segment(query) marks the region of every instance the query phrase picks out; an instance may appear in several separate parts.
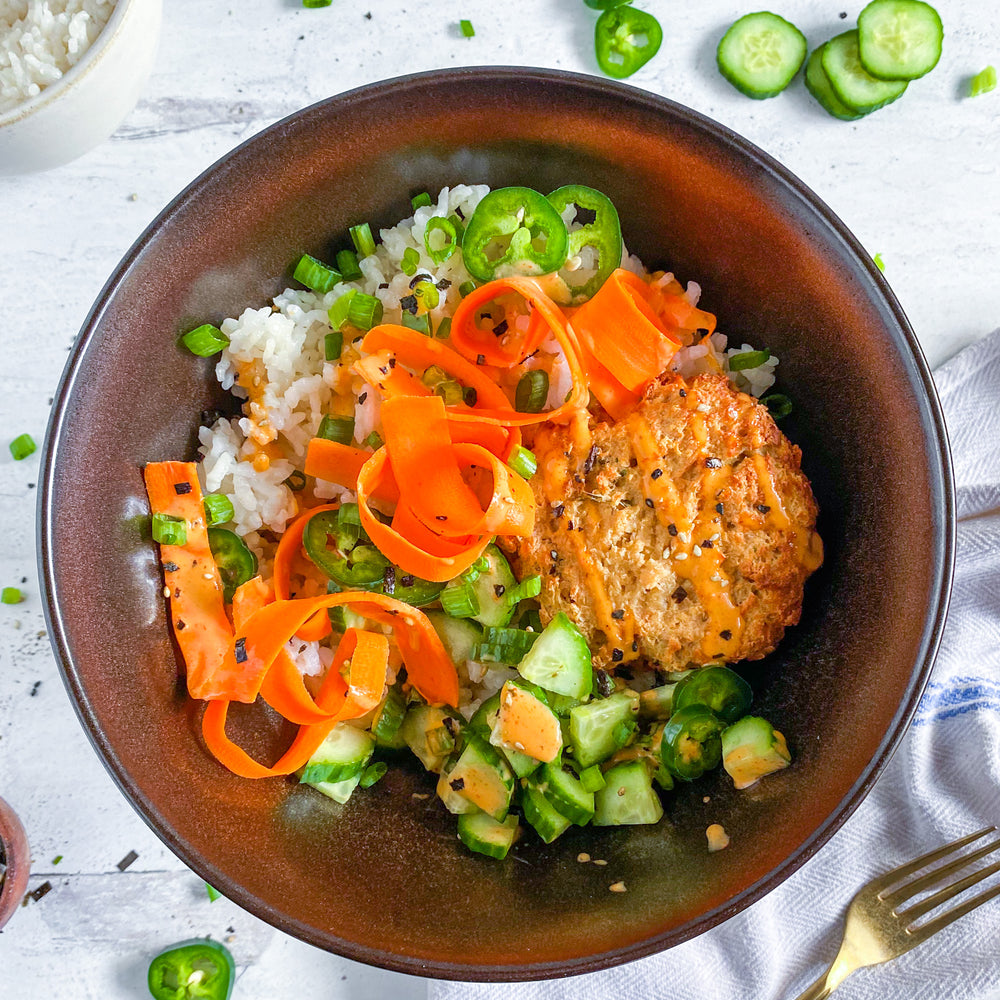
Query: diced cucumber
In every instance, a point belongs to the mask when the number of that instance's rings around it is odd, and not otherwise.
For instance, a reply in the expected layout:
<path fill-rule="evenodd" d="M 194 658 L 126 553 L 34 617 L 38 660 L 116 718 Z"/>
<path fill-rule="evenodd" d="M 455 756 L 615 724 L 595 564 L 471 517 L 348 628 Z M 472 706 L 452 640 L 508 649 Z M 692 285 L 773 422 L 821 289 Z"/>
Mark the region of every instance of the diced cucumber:
<path fill-rule="evenodd" d="M 497 713 L 491 727 L 490 743 L 506 751 L 511 750 L 540 761 L 552 761 L 558 756 L 562 748 L 562 738 L 559 720 L 542 698 L 537 697 L 523 682 L 507 681 L 501 689 Z"/>
<path fill-rule="evenodd" d="M 849 108 L 837 97 L 827 76 L 822 64 L 825 43 L 813 51 L 807 63 L 805 75 L 805 84 L 807 89 L 824 109 L 831 115 L 842 120 L 849 121 L 858 120 L 866 115 L 862 112 L 856 112 Z"/>
<path fill-rule="evenodd" d="M 507 817 L 502 821 L 497 821 L 483 811 L 461 815 L 458 819 L 458 835 L 463 844 L 471 850 L 496 859 L 505 858 L 520 829 L 517 817 L 512 815 Z"/>
<path fill-rule="evenodd" d="M 717 64 L 722 75 L 745 95 L 755 99 L 772 98 L 786 88 L 804 62 L 807 50 L 806 39 L 798 28 L 780 16 L 766 11 L 743 16 L 729 28 L 720 41 L 717 50 Z"/>
<path fill-rule="evenodd" d="M 565 613 L 560 611 L 551 620 L 532 647 L 517 666 L 518 673 L 526 680 L 533 682 L 548 691 L 582 700 L 591 694 L 593 682 L 592 658 L 586 639 Z"/>
<path fill-rule="evenodd" d="M 732 778 L 737 789 L 749 787 L 762 777 L 788 766 L 792 759 L 783 735 L 775 730 L 769 722 L 759 717 L 747 716 L 724 730 L 721 737 L 723 767 Z"/>
<path fill-rule="evenodd" d="M 641 692 L 639 704 L 639 717 L 644 720 L 653 720 L 668 719 L 672 713 L 673 693 L 677 687 L 677 683 L 669 683 L 664 685 Z"/>
<path fill-rule="evenodd" d="M 627 763 L 619 764 L 604 774 L 606 786 L 595 794 L 595 812 L 593 823 L 598 826 L 655 824 L 660 820 L 663 814 L 662 804 L 653 788 L 649 770 L 643 761 L 636 760 Z"/>
<path fill-rule="evenodd" d="M 339 632 L 344 632 L 349 628 L 364 629 L 366 620 L 363 616 L 352 611 L 346 605 L 338 605 L 326 610 L 332 625 L 333 629 Z"/>
<path fill-rule="evenodd" d="M 429 734 L 445 726 L 445 718 L 452 718 L 460 725 L 456 716 L 448 709 L 417 703 L 410 706 L 400 728 L 400 733 L 406 744 L 418 758 L 428 771 L 438 774 L 451 748 L 430 745 L 428 738 Z"/>
<path fill-rule="evenodd" d="M 451 785 L 451 772 L 457 759 L 442 767 L 441 773 L 436 788 L 437 794 L 448 811 L 454 814 L 459 815 L 478 811 L 478 807 L 454 789 Z"/>
<path fill-rule="evenodd" d="M 561 835 L 571 825 L 569 820 L 558 811 L 541 792 L 529 785 L 523 790 L 521 802 L 525 820 L 534 828 L 542 840 L 546 843 L 551 843 Z"/>
<path fill-rule="evenodd" d="M 569 732 L 576 762 L 582 769 L 603 761 L 621 747 L 619 726 L 633 722 L 638 712 L 639 695 L 632 691 L 620 691 L 607 698 L 595 700 L 576 707 L 570 711 Z"/>
<path fill-rule="evenodd" d="M 593 817 L 595 806 L 594 793 L 586 790 L 579 778 L 556 763 L 546 764 L 528 779 L 528 784 L 539 792 L 562 814 L 573 823 L 580 826 L 586 825 Z"/>
<path fill-rule="evenodd" d="M 487 626 L 484 630 L 482 641 L 476 645 L 470 658 L 480 662 L 495 662 L 512 665 L 516 665 L 532 647 L 539 633 L 514 628 Z"/>
<path fill-rule="evenodd" d="M 377 746 L 386 748 L 399 749 L 407 745 L 401 733 L 401 727 L 407 711 L 406 699 L 401 690 L 394 686 L 389 688 L 383 701 L 376 711 L 372 724 L 371 730 Z"/>
<path fill-rule="evenodd" d="M 450 785 L 452 789 L 462 795 L 499 822 L 506 816 L 510 806 L 515 784 L 514 776 L 505 758 L 493 747 L 473 733 L 467 733 L 465 747 L 450 774 Z"/>
<path fill-rule="evenodd" d="M 864 67 L 873 77 L 889 80 L 912 80 L 923 76 L 936 66 L 942 53 L 943 27 L 939 14 L 932 6 L 920 0 L 872 0 L 860 13 L 857 24 L 860 59 Z"/>
<path fill-rule="evenodd" d="M 500 698 L 500 692 L 498 691 L 481 703 L 468 722 L 466 728 L 485 739 L 489 740 L 496 714 L 499 710 Z"/>
<path fill-rule="evenodd" d="M 346 803 L 361 780 L 361 772 L 351 777 L 337 782 L 313 782 L 307 783 L 313 788 L 341 804 Z"/>
<path fill-rule="evenodd" d="M 517 581 L 506 558 L 496 546 L 491 544 L 485 550 L 483 556 L 486 562 L 486 568 L 480 572 L 472 582 L 473 591 L 478 599 L 479 612 L 471 617 L 485 626 L 506 626 L 512 618 L 515 606 L 507 595 L 508 590 L 512 590 L 516 586 Z"/>
<path fill-rule="evenodd" d="M 606 782 L 601 771 L 600 766 L 595 764 L 586 768 L 581 771 L 579 776 L 580 782 L 585 791 L 591 792 L 595 792 L 605 787 Z"/>
<path fill-rule="evenodd" d="M 459 665 L 472 658 L 473 649 L 482 639 L 482 628 L 468 619 L 454 618 L 441 611 L 431 610 L 424 612 L 442 641 L 452 661 Z"/>
<path fill-rule="evenodd" d="M 337 783 L 361 774 L 371 756 L 375 745 L 374 737 L 366 731 L 345 723 L 337 723 L 308 761 L 302 773 L 301 782 L 314 785 L 318 783 Z"/>
<path fill-rule="evenodd" d="M 824 45 L 821 60 L 823 69 L 837 98 L 850 110 L 859 114 L 867 114 L 895 101 L 906 89 L 908 82 L 880 80 L 870 75 L 860 61 L 857 30 L 851 30 L 835 37 Z"/>

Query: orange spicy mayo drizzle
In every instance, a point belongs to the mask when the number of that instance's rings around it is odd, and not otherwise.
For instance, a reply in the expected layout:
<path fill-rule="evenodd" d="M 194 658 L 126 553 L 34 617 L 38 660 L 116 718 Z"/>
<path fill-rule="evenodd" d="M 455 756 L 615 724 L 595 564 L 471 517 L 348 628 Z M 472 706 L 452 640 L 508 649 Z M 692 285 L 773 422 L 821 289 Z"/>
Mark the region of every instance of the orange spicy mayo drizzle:
<path fill-rule="evenodd" d="M 769 510 L 766 516 L 768 526 L 778 530 L 793 533 L 798 562 L 810 573 L 819 568 L 823 560 L 823 549 L 821 539 L 815 531 L 805 529 L 792 521 L 784 508 L 776 491 L 765 456 L 758 453 L 752 456 L 759 484 Z"/>

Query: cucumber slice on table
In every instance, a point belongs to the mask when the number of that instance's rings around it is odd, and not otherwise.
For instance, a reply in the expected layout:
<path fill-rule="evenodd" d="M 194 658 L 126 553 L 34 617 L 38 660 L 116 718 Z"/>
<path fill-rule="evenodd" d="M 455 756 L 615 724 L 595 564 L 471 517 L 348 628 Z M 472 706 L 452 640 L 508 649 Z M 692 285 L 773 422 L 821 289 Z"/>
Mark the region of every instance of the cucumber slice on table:
<path fill-rule="evenodd" d="M 746 15 L 735 22 L 722 37 L 717 48 L 717 61 L 721 74 L 745 95 L 755 99 L 763 99 L 775 96 L 787 87 L 805 60 L 807 49 L 806 39 L 798 28 L 778 15 L 764 11 Z"/>
<path fill-rule="evenodd" d="M 889 104 L 903 94 L 907 86 L 906 80 L 889 81 L 877 79 L 867 72 L 860 60 L 857 29 L 836 36 L 823 46 L 822 66 L 837 98 L 851 111 L 861 114 L 867 114 Z"/>
<path fill-rule="evenodd" d="M 842 120 L 849 121 L 857 120 L 865 116 L 865 113 L 853 111 L 837 97 L 822 65 L 823 52 L 826 46 L 824 44 L 815 49 L 808 59 L 805 75 L 805 84 L 807 89 L 824 109 L 831 115 Z"/>
<path fill-rule="evenodd" d="M 940 16 L 934 8 L 920 0 L 872 0 L 858 16 L 859 51 L 861 63 L 872 76 L 887 80 L 912 80 L 923 76 L 936 66 L 942 52 L 943 28 Z"/>

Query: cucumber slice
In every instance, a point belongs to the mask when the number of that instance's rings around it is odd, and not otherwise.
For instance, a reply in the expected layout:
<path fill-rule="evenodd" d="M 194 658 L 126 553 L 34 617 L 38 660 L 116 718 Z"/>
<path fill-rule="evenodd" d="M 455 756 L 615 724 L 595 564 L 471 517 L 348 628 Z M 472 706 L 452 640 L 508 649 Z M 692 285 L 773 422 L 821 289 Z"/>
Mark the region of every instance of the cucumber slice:
<path fill-rule="evenodd" d="M 912 80 L 923 76 L 936 66 L 942 53 L 943 27 L 939 14 L 932 6 L 920 0 L 873 0 L 862 11 L 858 18 L 859 53 L 862 66 L 874 77 L 886 80 Z"/>
<path fill-rule="evenodd" d="M 441 708 L 418 703 L 410 706 L 400 728 L 400 733 L 405 743 L 418 758 L 427 770 L 434 773 L 439 773 L 450 750 L 430 745 L 427 735 L 445 727 L 445 718 L 450 717 L 460 724 L 460 720 L 451 712 Z"/>
<path fill-rule="evenodd" d="M 607 758 L 621 747 L 618 737 L 621 725 L 633 723 L 638 711 L 639 695 L 632 691 L 622 691 L 608 697 L 577 706 L 570 711 L 569 732 L 577 764 L 582 768 L 586 768 Z"/>
<path fill-rule="evenodd" d="M 525 820 L 534 828 L 542 840 L 546 843 L 551 843 L 561 835 L 570 825 L 570 820 L 561 814 L 545 797 L 541 792 L 529 785 L 524 789 L 521 802 Z"/>
<path fill-rule="evenodd" d="M 478 599 L 479 612 L 471 617 L 485 626 L 501 627 L 507 625 L 513 616 L 515 605 L 506 594 L 518 584 L 508 562 L 500 550 L 494 545 L 489 545 L 483 555 L 487 565 L 472 582 L 473 591 Z"/>
<path fill-rule="evenodd" d="M 507 681 L 501 690 L 497 714 L 492 724 L 489 742 L 505 751 L 513 751 L 544 762 L 555 760 L 562 748 L 562 736 L 559 720 L 542 698 L 537 697 L 523 682 Z"/>
<path fill-rule="evenodd" d="M 471 850 L 496 859 L 505 858 L 520 829 L 516 815 L 508 816 L 504 821 L 497 821 L 482 811 L 458 816 L 458 835 L 463 844 Z"/>
<path fill-rule="evenodd" d="M 594 793 L 586 790 L 578 778 L 557 764 L 547 764 L 529 778 L 529 786 L 541 793 L 553 807 L 573 823 L 580 826 L 586 825 L 594 816 L 595 802 Z"/>
<path fill-rule="evenodd" d="M 305 765 L 300 781 L 309 784 L 340 782 L 360 774 L 371 757 L 375 744 L 375 738 L 366 731 L 345 723 L 338 723 L 330 732 Z"/>
<path fill-rule="evenodd" d="M 441 611 L 432 610 L 424 612 L 440 638 L 453 662 L 459 665 L 472 658 L 473 648 L 482 640 L 482 628 L 468 619 L 454 618 Z"/>
<path fill-rule="evenodd" d="M 341 804 L 346 803 L 361 780 L 361 772 L 339 782 L 309 782 L 311 787 Z"/>
<path fill-rule="evenodd" d="M 585 637 L 563 612 L 558 612 L 548 624 L 532 647 L 517 666 L 518 673 L 526 680 L 538 685 L 545 690 L 582 700 L 590 695 L 593 683 L 593 672 L 591 654 Z"/>
<path fill-rule="evenodd" d="M 769 722 L 760 717 L 746 716 L 722 732 L 722 759 L 724 768 L 732 778 L 737 789 L 749 787 L 762 777 L 788 766 L 792 759 L 783 735 L 775 730 Z"/>
<path fill-rule="evenodd" d="M 836 36 L 825 44 L 821 58 L 822 66 L 837 98 L 851 111 L 861 114 L 870 113 L 898 99 L 906 90 L 907 82 L 879 80 L 868 73 L 860 61 L 857 29 Z"/>
<path fill-rule="evenodd" d="M 389 688 L 381 705 L 376 711 L 371 728 L 377 746 L 385 748 L 399 749 L 407 745 L 400 731 L 407 709 L 405 696 L 397 686 Z"/>
<path fill-rule="evenodd" d="M 465 747 L 450 774 L 451 789 L 461 794 L 497 821 L 503 820 L 509 810 L 515 783 L 513 774 L 505 758 L 494 748 L 471 732 L 467 737 Z"/>
<path fill-rule="evenodd" d="M 822 64 L 823 53 L 826 46 L 824 44 L 815 49 L 808 59 L 804 80 L 807 89 L 824 109 L 831 115 L 839 119 L 847 121 L 857 120 L 864 117 L 866 113 L 854 111 L 846 106 L 836 95 L 828 78 Z"/>
<path fill-rule="evenodd" d="M 730 83 L 747 96 L 756 99 L 765 99 L 775 96 L 787 87 L 804 62 L 807 51 L 806 39 L 799 29 L 780 16 L 766 11 L 749 14 L 737 20 L 722 37 L 717 48 L 717 61 L 720 72 Z"/>
<path fill-rule="evenodd" d="M 638 760 L 617 765 L 604 774 L 606 786 L 595 794 L 595 813 L 593 822 L 595 826 L 655 824 L 662 818 L 663 812 L 662 804 L 652 786 L 649 770 L 642 761 Z"/>
<path fill-rule="evenodd" d="M 437 794 L 447 810 L 453 814 L 459 815 L 479 811 L 476 806 L 451 786 L 451 772 L 458 759 L 454 759 L 443 767 L 436 788 Z"/>

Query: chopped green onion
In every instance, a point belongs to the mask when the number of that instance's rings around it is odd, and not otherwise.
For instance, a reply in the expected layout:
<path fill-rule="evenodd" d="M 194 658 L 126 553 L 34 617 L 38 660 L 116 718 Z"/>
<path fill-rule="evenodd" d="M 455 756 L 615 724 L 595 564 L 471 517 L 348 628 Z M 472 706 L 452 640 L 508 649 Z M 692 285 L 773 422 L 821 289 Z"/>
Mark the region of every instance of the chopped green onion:
<path fill-rule="evenodd" d="M 352 240 L 358 252 L 361 257 L 367 257 L 375 253 L 375 242 L 368 223 L 364 223 L 351 227 L 349 231 Z"/>
<path fill-rule="evenodd" d="M 463 576 L 450 581 L 441 592 L 440 599 L 443 610 L 451 617 L 466 618 L 479 614 L 480 608 L 478 597 L 472 586 L 472 581 L 465 578 Z"/>
<path fill-rule="evenodd" d="M 606 786 L 606 782 L 604 778 L 599 764 L 594 764 L 580 772 L 579 779 L 585 791 L 590 792 L 595 792 L 601 790 Z"/>
<path fill-rule="evenodd" d="M 477 288 L 477 283 L 471 279 L 461 283 L 459 287 L 459 293 L 462 299 L 464 298 Z"/>
<path fill-rule="evenodd" d="M 228 346 L 230 340 L 219 328 L 209 324 L 202 324 L 183 335 L 181 339 L 182 344 L 193 354 L 200 357 L 209 357 L 218 353 Z"/>
<path fill-rule="evenodd" d="M 358 264 L 358 258 L 354 251 L 345 249 L 338 252 L 336 256 L 337 267 L 345 281 L 350 281 L 362 278 L 363 276 Z"/>
<path fill-rule="evenodd" d="M 462 36 L 468 38 L 474 37 L 475 31 L 472 22 L 467 19 L 460 19 L 459 26 Z"/>
<path fill-rule="evenodd" d="M 513 628 L 495 627 L 485 627 L 483 635 L 483 639 L 473 647 L 471 659 L 482 662 L 497 662 L 516 665 L 532 647 L 538 638 L 538 633 Z"/>
<path fill-rule="evenodd" d="M 444 369 L 437 365 L 431 365 L 426 369 L 421 377 L 423 384 L 433 389 L 439 384 L 449 378 Z"/>
<path fill-rule="evenodd" d="M 351 298 L 348 311 L 348 322 L 362 330 L 368 330 L 380 323 L 383 315 L 383 306 L 381 300 L 374 296 L 358 292 Z"/>
<path fill-rule="evenodd" d="M 541 576 L 537 574 L 525 578 L 512 587 L 508 588 L 505 595 L 508 601 L 511 605 L 515 604 L 522 600 L 538 597 L 541 591 Z"/>
<path fill-rule="evenodd" d="M 377 432 L 373 431 L 364 439 L 364 445 L 374 450 L 377 450 L 382 447 L 384 443 L 382 437 Z"/>
<path fill-rule="evenodd" d="M 160 544 L 178 545 L 182 547 L 186 542 L 186 520 L 159 513 L 152 515 L 152 534 L 153 540 Z"/>
<path fill-rule="evenodd" d="M 320 423 L 316 436 L 343 444 L 350 444 L 353 439 L 355 421 L 353 417 L 324 415 Z"/>
<path fill-rule="evenodd" d="M 512 470 L 525 479 L 531 478 L 537 470 L 537 461 L 535 456 L 532 451 L 522 446 L 518 446 L 507 463 Z"/>
<path fill-rule="evenodd" d="M 380 780 L 388 772 L 388 765 L 383 761 L 378 761 L 366 767 L 363 772 L 359 781 L 359 786 L 366 789 L 370 787 Z"/>
<path fill-rule="evenodd" d="M 424 280 L 417 283 L 413 289 L 413 293 L 423 307 L 428 310 L 435 308 L 439 304 L 440 298 L 439 291 L 433 282 Z"/>
<path fill-rule="evenodd" d="M 58 865 L 63 859 L 63 855 L 60 854 L 54 857 L 52 861 L 52 865 Z"/>
<path fill-rule="evenodd" d="M 631 740 L 638 729 L 637 723 L 633 721 L 621 721 L 613 728 L 613 738 L 616 749 L 620 749 L 626 746 Z"/>
<path fill-rule="evenodd" d="M 328 310 L 328 316 L 331 327 L 336 331 L 339 331 L 347 320 L 349 315 L 351 302 L 356 295 L 359 294 L 356 290 L 352 289 L 339 297 Z"/>
<path fill-rule="evenodd" d="M 205 882 L 206 893 L 210 902 L 213 902 L 220 898 L 222 894 L 210 884 Z M 307 6 L 313 5 L 314 6 L 326 5 L 331 0 L 325 0 L 321 3 L 317 3 L 317 0 L 304 0 L 304 5 Z"/>
<path fill-rule="evenodd" d="M 434 388 L 435 394 L 442 397 L 447 406 L 456 406 L 460 404 L 464 401 L 464 393 L 463 388 L 457 380 L 453 379 L 447 379 L 438 383 Z"/>
<path fill-rule="evenodd" d="M 342 278 L 341 274 L 310 255 L 304 254 L 296 265 L 293 275 L 294 279 L 315 292 L 322 294 L 329 292 Z"/>
<path fill-rule="evenodd" d="M 305 488 L 307 481 L 305 474 L 300 470 L 294 470 L 284 481 L 284 485 L 294 492 L 300 492 Z"/>
<path fill-rule="evenodd" d="M 969 90 L 969 97 L 975 97 L 990 92 L 996 89 L 997 85 L 997 71 L 993 65 L 989 65 L 971 78 Z"/>
<path fill-rule="evenodd" d="M 463 400 L 470 408 L 475 406 L 478 398 L 477 390 L 473 387 L 465 387 L 463 394 Z"/>
<path fill-rule="evenodd" d="M 456 234 L 456 240 L 460 245 L 465 231 L 465 226 L 462 220 L 457 214 L 453 213 L 447 217 L 447 221 L 454 227 Z"/>
<path fill-rule="evenodd" d="M 12 440 L 9 445 L 9 448 L 13 458 L 17 461 L 23 460 L 35 452 L 37 447 L 33 439 L 30 434 L 24 433 Z"/>
<path fill-rule="evenodd" d="M 302 0 L 302 6 L 305 8 L 321 8 L 332 4 L 332 0 Z"/>
<path fill-rule="evenodd" d="M 343 346 L 343 335 L 339 329 L 325 335 L 324 340 L 324 357 L 326 361 L 338 361 L 341 355 Z"/>
<path fill-rule="evenodd" d="M 435 337 L 441 339 L 445 339 L 450 336 L 452 321 L 451 317 L 444 317 L 439 323 L 434 334 Z"/>
<path fill-rule="evenodd" d="M 407 247 L 404 252 L 400 263 L 400 267 L 404 274 L 411 276 L 415 274 L 420 262 L 419 252 L 414 247 Z"/>
<path fill-rule="evenodd" d="M 771 415 L 776 421 L 788 416 L 792 411 L 792 402 L 786 395 L 779 393 L 771 393 L 760 400 L 768 409 Z"/>
<path fill-rule="evenodd" d="M 415 210 L 421 207 L 430 206 L 432 202 L 431 196 L 426 192 L 422 192 L 411 199 L 412 208 Z"/>
<path fill-rule="evenodd" d="M 206 524 L 209 526 L 226 523 L 234 519 L 235 513 L 234 507 L 228 497 L 222 494 L 214 493 L 203 496 L 203 504 L 206 515 Z"/>
<path fill-rule="evenodd" d="M 881 272 L 885 271 L 884 261 L 880 252 L 874 255 L 873 260 L 875 264 Z"/>
<path fill-rule="evenodd" d="M 425 313 L 415 316 L 404 310 L 401 316 L 401 325 L 431 337 L 431 325 L 429 315 Z"/>
<path fill-rule="evenodd" d="M 17 587 L 4 587 L 0 593 L 0 603 L 11 605 L 17 604 L 22 602 L 23 598 L 22 592 Z"/>
<path fill-rule="evenodd" d="M 441 725 L 427 731 L 425 737 L 426 745 L 429 752 L 435 756 L 448 754 L 455 746 L 455 738 L 445 726 Z"/>
<path fill-rule="evenodd" d="M 536 413 L 541 412 L 545 404 L 549 390 L 549 379 L 547 373 L 538 369 L 525 372 L 520 378 L 515 391 L 515 409 L 520 412 L 529 413 Z"/>
<path fill-rule="evenodd" d="M 424 245 L 427 252 L 434 263 L 440 265 L 450 258 L 459 247 L 459 238 L 454 224 L 448 219 L 436 215 L 427 222 L 424 234 Z M 432 239 L 433 235 L 439 232 L 443 234 L 443 240 L 438 246 L 438 241 Z"/>
<path fill-rule="evenodd" d="M 759 367 L 770 359 L 770 351 L 766 348 L 762 350 L 747 351 L 733 355 L 729 357 L 729 367 L 730 371 L 739 371 Z"/>

